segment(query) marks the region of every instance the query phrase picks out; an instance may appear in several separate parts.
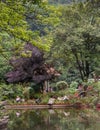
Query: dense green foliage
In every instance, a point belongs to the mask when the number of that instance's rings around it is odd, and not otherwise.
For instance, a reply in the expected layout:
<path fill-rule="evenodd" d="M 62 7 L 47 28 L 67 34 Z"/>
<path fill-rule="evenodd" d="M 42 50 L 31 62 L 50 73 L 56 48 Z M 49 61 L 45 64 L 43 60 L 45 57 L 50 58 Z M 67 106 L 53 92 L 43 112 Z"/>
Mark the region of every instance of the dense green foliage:
<path fill-rule="evenodd" d="M 100 64 L 99 54 L 100 50 L 100 19 L 99 14 L 100 16 L 100 10 L 94 7 L 95 8 L 91 8 L 87 3 L 80 3 L 78 4 L 73 4 L 68 6 L 63 9 L 62 10 L 63 13 L 62 18 L 62 22 L 60 27 L 56 29 L 56 31 L 54 39 L 54 43 L 52 47 L 51 51 L 56 59 L 60 58 L 62 63 L 64 63 L 69 67 L 75 68 L 76 67 L 78 69 L 82 80 L 87 79 L 89 78 L 90 74 L 98 68 Z"/>
<path fill-rule="evenodd" d="M 1 0 L 0 3 L 0 83 L 0 88 L 1 92 L 0 93 L 2 96 L 0 100 L 11 98 L 15 98 L 17 95 L 28 98 L 31 97 L 33 98 L 35 93 L 33 90 L 38 89 L 38 85 L 31 89 L 29 84 L 23 85 L 5 85 L 5 75 L 8 71 L 12 69 L 10 62 L 10 58 L 20 57 L 20 54 L 24 57 L 23 47 L 26 42 L 31 42 L 35 46 L 41 49 L 44 53 L 45 62 L 47 62 L 55 66 L 56 69 L 60 71 L 61 75 L 58 79 L 56 79 L 52 82 L 50 82 L 51 87 L 57 87 L 56 84 L 62 81 L 67 82 L 70 87 L 67 91 L 74 93 L 77 85 L 81 81 L 85 81 L 92 77 L 93 73 L 94 74 L 99 77 L 100 73 L 100 59 L 99 55 L 100 51 L 100 0 L 79 0 L 75 1 L 71 0 L 22 0 Z M 20 87 L 24 86 L 24 90 Z M 23 94 L 23 90 L 24 91 L 26 95 Z M 28 94 L 31 93 L 31 95 Z M 18 92 L 17 90 L 18 87 Z"/>
<path fill-rule="evenodd" d="M 24 0 L 18 1 L 7 0 L 5 1 L 1 1 L 0 4 L 0 11 L 1 9 L 0 16 L 0 56 L 0 69 L 1 71 L 0 76 L 1 80 L 3 78 L 5 73 L 10 69 L 9 63 L 9 59 L 12 57 L 20 55 L 19 54 L 22 50 L 24 44 L 29 41 L 43 50 L 47 51 L 50 49 L 50 45 L 52 41 L 51 34 L 48 33 L 48 30 L 50 33 L 50 28 L 56 27 L 59 22 L 60 21 L 58 16 L 60 16 L 59 9 L 49 5 L 48 4 L 44 2 L 40 2 L 36 1 L 36 2 Z M 45 37 L 44 35 L 45 33 Z"/>

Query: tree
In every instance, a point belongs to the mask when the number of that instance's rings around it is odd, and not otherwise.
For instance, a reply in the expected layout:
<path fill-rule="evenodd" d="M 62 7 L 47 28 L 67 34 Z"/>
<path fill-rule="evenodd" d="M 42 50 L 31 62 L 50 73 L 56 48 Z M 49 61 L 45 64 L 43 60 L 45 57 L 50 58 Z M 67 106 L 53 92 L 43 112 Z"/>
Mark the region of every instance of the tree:
<path fill-rule="evenodd" d="M 52 30 L 53 27 L 57 26 L 60 20 L 58 16 L 62 15 L 59 13 L 59 9 L 60 8 L 49 5 L 48 4 L 47 2 L 39 0 L 30 1 L 28 0 L 15 1 L 9 0 L 2 0 L 0 3 L 0 10 L 1 8 L 0 17 L 0 29 L 2 33 L 7 33 L 11 36 L 10 37 L 15 39 L 15 45 L 17 40 L 21 40 L 17 42 L 19 42 L 21 43 L 20 46 L 24 40 L 24 44 L 25 42 L 29 41 L 34 44 L 34 45 L 46 50 L 49 49 L 48 45 L 43 43 L 42 44 L 42 39 L 40 44 L 41 35 L 48 34 L 50 30 Z M 19 44 L 18 45 L 19 47 Z"/>
<path fill-rule="evenodd" d="M 22 51 L 21 53 L 20 51 L 19 58 L 17 57 L 13 57 L 10 61 L 11 66 L 12 64 L 13 70 L 9 72 L 6 74 L 7 80 L 10 84 L 11 83 L 26 82 L 33 81 L 38 84 L 39 83 L 41 83 L 45 81 L 46 80 L 52 79 L 54 75 L 55 76 L 58 76 L 56 75 L 57 73 L 54 68 L 53 68 L 49 65 L 46 64 L 44 59 L 43 56 L 43 52 L 38 49 L 38 48 L 34 46 L 30 43 L 26 43 L 23 50 Z"/>
<path fill-rule="evenodd" d="M 32 33 L 29 29 L 28 31 L 28 26 L 26 21 L 25 18 L 24 13 L 25 15 L 25 8 L 22 4 L 22 2 L 14 1 L 10 0 L 6 0 L 6 1 L 3 2 L 2 0 L 0 3 L 0 10 L 1 8 L 0 17 L 0 28 L 2 32 L 4 32 L 8 33 L 11 37 L 15 37 L 22 40 L 28 41 L 30 38 L 32 34 L 30 33 Z"/>
<path fill-rule="evenodd" d="M 95 67 L 99 67 L 98 66 L 100 63 L 99 59 L 100 43 L 100 34 L 99 21 L 100 23 L 99 14 L 99 9 L 89 7 L 87 3 L 81 3 L 77 4 L 73 4 L 65 7 L 67 8 L 63 9 L 62 21 L 61 25 L 57 30 L 55 35 L 53 47 L 50 49 L 55 50 L 57 50 L 52 54 L 58 57 L 63 58 L 67 62 L 73 65 L 78 69 L 82 80 L 89 78 L 89 76 L 91 73 L 91 72 L 95 71 Z"/>
<path fill-rule="evenodd" d="M 5 71 L 6 70 L 7 71 L 7 68 L 10 68 L 9 66 L 9 59 L 13 56 L 19 56 L 19 52 L 23 49 L 24 44 L 29 41 L 35 46 L 36 46 L 41 49 L 47 51 L 51 48 L 50 47 L 52 41 L 51 34 L 49 36 L 50 29 L 48 28 L 52 28 L 57 25 L 58 22 L 59 24 L 59 18 L 57 18 L 59 14 L 58 8 L 48 5 L 49 4 L 45 2 L 40 0 L 17 0 L 1 0 L 0 3 L 0 45 L 0 55 L 1 53 L 0 59 L 0 63 L 4 63 L 3 65 L 1 64 L 1 66 L 3 66 L 1 69 L 3 73 L 2 73 L 1 77 L 4 75 Z M 6 63 L 2 62 L 3 60 L 5 61 L 6 59 Z M 42 33 L 43 31 L 45 34 L 45 35 Z M 6 68 L 6 69 L 4 69 L 2 68 Z M 48 19 L 49 17 L 49 21 Z M 55 24 L 54 22 L 55 20 Z"/>
<path fill-rule="evenodd" d="M 33 37 L 33 33 L 32 31 L 27 28 L 29 28 L 26 20 L 24 15 L 26 10 L 25 11 L 25 6 L 23 5 L 23 1 L 18 2 L 20 1 L 5 0 L 1 0 L 0 3 L 0 35 L 0 70 L 1 74 L 0 75 L 0 79 L 2 79 L 4 78 L 4 74 L 12 67 L 9 64 L 9 60 L 13 54 L 14 56 L 17 51 L 18 54 L 18 50 L 20 50 L 25 41 L 29 41 Z"/>

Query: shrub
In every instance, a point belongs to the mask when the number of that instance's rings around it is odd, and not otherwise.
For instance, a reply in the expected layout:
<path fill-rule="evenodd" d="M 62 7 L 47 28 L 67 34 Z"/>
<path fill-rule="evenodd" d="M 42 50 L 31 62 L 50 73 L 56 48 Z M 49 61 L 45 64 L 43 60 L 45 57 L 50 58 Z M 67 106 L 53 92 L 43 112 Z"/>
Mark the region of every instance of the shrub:
<path fill-rule="evenodd" d="M 31 87 L 25 87 L 23 91 L 24 98 L 27 100 L 29 99 L 30 95 L 29 96 L 30 88 Z"/>
<path fill-rule="evenodd" d="M 8 85 L 4 83 L 0 84 L 0 93 L 1 97 L 0 100 L 14 99 L 15 99 L 17 95 L 18 96 L 22 97 L 23 96 L 22 91 L 23 93 L 23 89 L 22 86 L 18 84 L 19 85 L 10 84 Z"/>
<path fill-rule="evenodd" d="M 50 97 L 48 96 L 50 95 L 44 95 L 46 96 L 42 98 L 42 102 L 40 103 L 47 104 Z"/>
<path fill-rule="evenodd" d="M 72 81 L 70 85 L 70 88 L 76 89 L 78 85 L 78 82 L 74 81 Z"/>
<path fill-rule="evenodd" d="M 58 90 L 62 90 L 68 88 L 68 85 L 66 81 L 60 81 L 56 83 L 56 86 Z"/>

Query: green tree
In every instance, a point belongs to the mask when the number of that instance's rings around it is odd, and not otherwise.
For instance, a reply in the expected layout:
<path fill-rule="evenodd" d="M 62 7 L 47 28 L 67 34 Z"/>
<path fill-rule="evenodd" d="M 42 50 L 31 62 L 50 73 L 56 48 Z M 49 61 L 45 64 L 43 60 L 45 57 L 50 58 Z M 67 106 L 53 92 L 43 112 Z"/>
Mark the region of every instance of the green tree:
<path fill-rule="evenodd" d="M 39 0 L 19 0 L 1 0 L 0 3 L 0 32 L 0 55 L 1 53 L 0 59 L 1 73 L 2 71 L 1 78 L 8 69 L 9 72 L 10 67 L 8 67 L 10 57 L 19 56 L 19 52 L 22 51 L 24 43 L 28 41 L 29 41 L 35 45 L 43 50 L 48 51 L 52 42 L 52 38 L 50 33 L 49 35 L 49 33 L 53 28 L 57 26 L 60 20 L 60 19 L 57 17 L 61 15 L 58 8 L 50 5 L 49 6 L 47 2 Z M 44 32 L 45 34 L 45 35 L 41 33 Z"/>
<path fill-rule="evenodd" d="M 15 39 L 15 44 L 18 39 L 19 39 L 21 44 L 26 41 L 29 41 L 34 44 L 34 45 L 39 47 L 45 50 L 45 47 L 47 50 L 48 46 L 49 45 L 42 43 L 42 42 L 40 43 L 41 36 L 40 34 L 44 35 L 43 34 L 43 33 L 47 34 L 53 27 L 58 25 L 59 21 L 60 21 L 58 17 L 60 15 L 59 10 L 58 8 L 50 5 L 48 5 L 48 3 L 44 1 L 39 0 L 35 1 L 24 0 L 18 1 L 19 0 L 15 1 L 9 0 L 3 1 L 4 0 L 0 1 L 0 11 L 1 9 L 0 16 L 0 29 L 2 33 L 8 33 L 11 37 Z M 19 43 L 18 46 L 19 48 Z M 45 46 L 47 45 L 47 47 Z"/>
<path fill-rule="evenodd" d="M 99 67 L 100 63 L 99 59 L 100 43 L 100 24 L 99 9 L 89 7 L 87 3 L 81 3 L 77 4 L 74 4 L 67 6 L 63 9 L 61 10 L 63 11 L 62 20 L 61 26 L 56 30 L 56 33 L 54 39 L 54 43 L 51 49 L 53 52 L 54 50 L 53 56 L 63 59 L 72 66 L 75 66 L 77 70 L 78 69 L 82 80 L 86 79 L 88 78 L 90 73 L 95 70 L 95 67 Z"/>

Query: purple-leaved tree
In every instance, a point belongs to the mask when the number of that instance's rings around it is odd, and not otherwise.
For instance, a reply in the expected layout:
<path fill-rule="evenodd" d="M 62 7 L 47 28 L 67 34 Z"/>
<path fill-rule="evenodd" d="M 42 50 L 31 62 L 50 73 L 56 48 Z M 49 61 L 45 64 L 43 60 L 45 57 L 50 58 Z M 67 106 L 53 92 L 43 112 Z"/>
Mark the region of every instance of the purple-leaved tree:
<path fill-rule="evenodd" d="M 29 52 L 31 55 L 27 57 L 27 56 L 25 57 L 21 56 L 18 58 L 16 57 L 11 59 L 10 62 L 10 63 L 13 67 L 12 71 L 9 72 L 5 75 L 6 77 L 7 82 L 12 83 L 25 82 L 29 82 L 31 81 L 36 83 L 37 84 L 42 83 L 47 80 L 49 80 L 55 77 L 55 76 L 59 76 L 60 75 L 54 68 L 49 65 L 46 64 L 44 59 L 43 56 L 44 55 L 42 51 L 41 51 L 36 47 L 34 46 L 30 43 L 26 43 L 23 50 L 23 53 L 27 55 Z"/>

